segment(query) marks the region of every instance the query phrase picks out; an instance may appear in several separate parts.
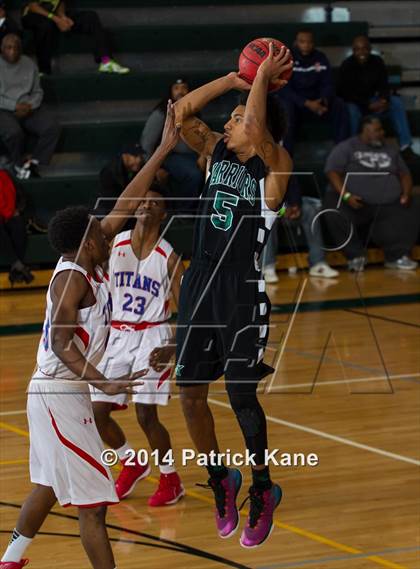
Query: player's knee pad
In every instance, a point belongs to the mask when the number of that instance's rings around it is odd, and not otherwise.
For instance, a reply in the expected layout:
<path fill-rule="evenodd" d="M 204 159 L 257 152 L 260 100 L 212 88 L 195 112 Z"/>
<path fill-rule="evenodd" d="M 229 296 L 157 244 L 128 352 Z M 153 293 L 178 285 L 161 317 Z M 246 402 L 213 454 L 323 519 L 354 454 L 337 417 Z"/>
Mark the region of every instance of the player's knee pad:
<path fill-rule="evenodd" d="M 263 427 L 263 421 L 261 415 L 262 411 L 256 396 L 255 394 L 229 393 L 229 396 L 232 408 L 237 418 L 243 433 L 245 437 L 254 437 L 258 435 Z"/>

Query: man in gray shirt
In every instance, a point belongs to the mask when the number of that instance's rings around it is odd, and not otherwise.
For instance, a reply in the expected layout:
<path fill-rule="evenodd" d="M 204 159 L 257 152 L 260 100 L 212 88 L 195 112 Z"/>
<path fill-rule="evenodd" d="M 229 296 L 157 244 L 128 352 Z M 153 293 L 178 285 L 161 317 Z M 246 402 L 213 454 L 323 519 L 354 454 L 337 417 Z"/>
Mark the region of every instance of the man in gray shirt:
<path fill-rule="evenodd" d="M 184 141 L 180 140 L 163 164 L 157 175 L 157 180 L 163 185 L 169 184 L 171 196 L 177 198 L 178 205 L 184 209 L 195 209 L 196 200 L 201 192 L 204 179 L 203 173 L 197 165 L 198 156 Z M 161 138 L 165 119 L 167 102 L 169 98 L 175 103 L 189 92 L 189 85 L 185 79 L 179 78 L 169 88 L 168 93 L 154 109 L 148 118 L 142 133 L 140 143 L 146 154 L 146 160 L 152 155 Z"/>
<path fill-rule="evenodd" d="M 343 251 L 349 260 L 349 270 L 362 271 L 366 263 L 365 253 L 367 244 L 363 244 L 360 232 L 361 226 L 369 226 L 369 236 L 376 245 L 383 247 L 385 256 L 385 267 L 403 270 L 415 270 L 418 264 L 409 258 L 410 251 L 417 239 L 420 220 L 420 205 L 417 196 L 412 196 L 412 180 L 409 170 L 401 157 L 397 147 L 385 142 L 385 133 L 380 119 L 374 116 L 367 116 L 362 120 L 359 135 L 342 142 L 333 149 L 326 162 L 325 171 L 329 181 L 323 204 L 324 210 L 336 210 L 323 213 L 335 246 Z"/>
<path fill-rule="evenodd" d="M 0 137 L 9 152 L 11 161 L 14 165 L 18 178 L 25 179 L 33 175 L 39 175 L 37 169 L 38 164 L 49 164 L 60 134 L 60 129 L 54 116 L 42 105 L 43 91 L 40 85 L 38 69 L 31 59 L 22 54 L 22 47 L 20 38 L 13 34 L 7 34 L 1 42 L 0 71 Z M 25 132 L 36 134 L 38 138 L 32 156 L 26 160 L 24 155 Z"/>

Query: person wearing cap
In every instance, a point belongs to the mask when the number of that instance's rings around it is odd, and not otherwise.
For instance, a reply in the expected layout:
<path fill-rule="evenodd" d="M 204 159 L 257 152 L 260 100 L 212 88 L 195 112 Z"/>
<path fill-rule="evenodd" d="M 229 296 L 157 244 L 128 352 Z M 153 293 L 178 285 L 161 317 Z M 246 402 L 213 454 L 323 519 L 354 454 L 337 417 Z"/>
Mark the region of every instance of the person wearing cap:
<path fill-rule="evenodd" d="M 179 140 L 174 149 L 166 159 L 157 176 L 158 181 L 164 185 L 169 184 L 171 194 L 175 199 L 174 207 L 186 209 L 194 209 L 196 201 L 201 192 L 204 175 L 198 164 L 199 157 L 183 140 Z M 170 85 L 166 95 L 154 108 L 148 118 L 143 130 L 140 142 L 145 152 L 146 161 L 152 155 L 161 138 L 165 119 L 166 108 L 168 99 L 176 102 L 186 95 L 190 90 L 188 82 L 185 78 L 178 78 Z"/>
<path fill-rule="evenodd" d="M 71 0 L 40 0 L 36 1 L 26 1 L 22 13 L 22 24 L 24 28 L 33 31 L 34 35 L 36 54 L 40 72 L 46 74 L 51 74 L 51 63 L 52 55 L 59 33 L 89 35 L 93 40 L 93 49 L 95 61 L 99 64 L 98 72 L 125 74 L 129 72 L 129 68 L 122 66 L 113 59 L 107 32 L 103 27 L 100 18 L 96 12 L 89 10 L 79 10 L 73 9 Z"/>
<path fill-rule="evenodd" d="M 109 161 L 102 169 L 99 174 L 100 182 L 100 189 L 98 199 L 102 198 L 98 204 L 97 211 L 106 216 L 112 209 L 117 199 L 131 180 L 140 170 L 145 162 L 144 151 L 140 145 L 133 143 L 128 143 L 122 148 L 120 152 Z"/>
<path fill-rule="evenodd" d="M 12 34 L 21 35 L 21 31 L 17 23 L 11 18 L 9 14 L 7 14 L 6 3 L 4 0 L 0 0 L 0 43 L 7 34 Z"/>

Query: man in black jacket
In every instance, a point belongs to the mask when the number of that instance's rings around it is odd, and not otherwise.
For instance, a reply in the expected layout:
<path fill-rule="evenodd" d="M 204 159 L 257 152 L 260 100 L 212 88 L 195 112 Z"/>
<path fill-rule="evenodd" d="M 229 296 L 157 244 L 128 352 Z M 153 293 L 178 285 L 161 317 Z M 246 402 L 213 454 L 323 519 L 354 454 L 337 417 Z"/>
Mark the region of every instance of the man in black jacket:
<path fill-rule="evenodd" d="M 313 32 L 309 29 L 302 29 L 297 33 L 292 54 L 294 63 L 292 76 L 285 88 L 281 90 L 278 96 L 285 108 L 288 121 L 288 127 L 284 142 L 284 146 L 292 156 L 297 127 L 301 120 L 310 116 L 329 121 L 332 125 L 334 141 L 338 143 L 347 138 L 349 134 L 348 114 L 346 106 L 342 100 L 334 95 L 334 87 L 330 64 L 325 54 L 315 48 Z"/>
<path fill-rule="evenodd" d="M 387 115 L 391 121 L 398 136 L 402 156 L 407 161 L 418 158 L 411 148 L 412 140 L 405 107 L 400 97 L 395 95 L 391 95 L 388 83 L 388 76 L 385 64 L 380 56 L 372 54 L 369 39 L 362 35 L 354 38 L 352 45 L 353 55 L 344 60 L 340 67 L 337 86 L 337 93 L 346 101 L 350 117 L 351 132 L 353 136 L 358 133 L 360 121 L 363 115 L 374 114 L 381 117 Z"/>

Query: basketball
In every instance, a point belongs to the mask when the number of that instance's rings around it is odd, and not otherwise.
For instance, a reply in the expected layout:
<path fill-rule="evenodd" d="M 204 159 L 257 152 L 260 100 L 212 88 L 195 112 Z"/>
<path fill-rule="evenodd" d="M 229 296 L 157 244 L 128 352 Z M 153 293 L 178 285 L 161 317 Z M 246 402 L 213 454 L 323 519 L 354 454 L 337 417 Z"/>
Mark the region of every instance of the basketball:
<path fill-rule="evenodd" d="M 269 44 L 271 40 L 274 45 L 274 54 L 277 55 L 284 44 L 278 40 L 271 38 L 257 38 L 248 43 L 241 52 L 239 59 L 239 73 L 240 77 L 250 84 L 252 84 L 257 72 L 259 66 L 268 57 L 269 51 Z M 280 75 L 279 79 L 289 80 L 292 74 L 292 68 L 291 68 Z M 279 88 L 277 85 L 271 84 L 269 86 L 269 91 L 273 91 Z"/>

